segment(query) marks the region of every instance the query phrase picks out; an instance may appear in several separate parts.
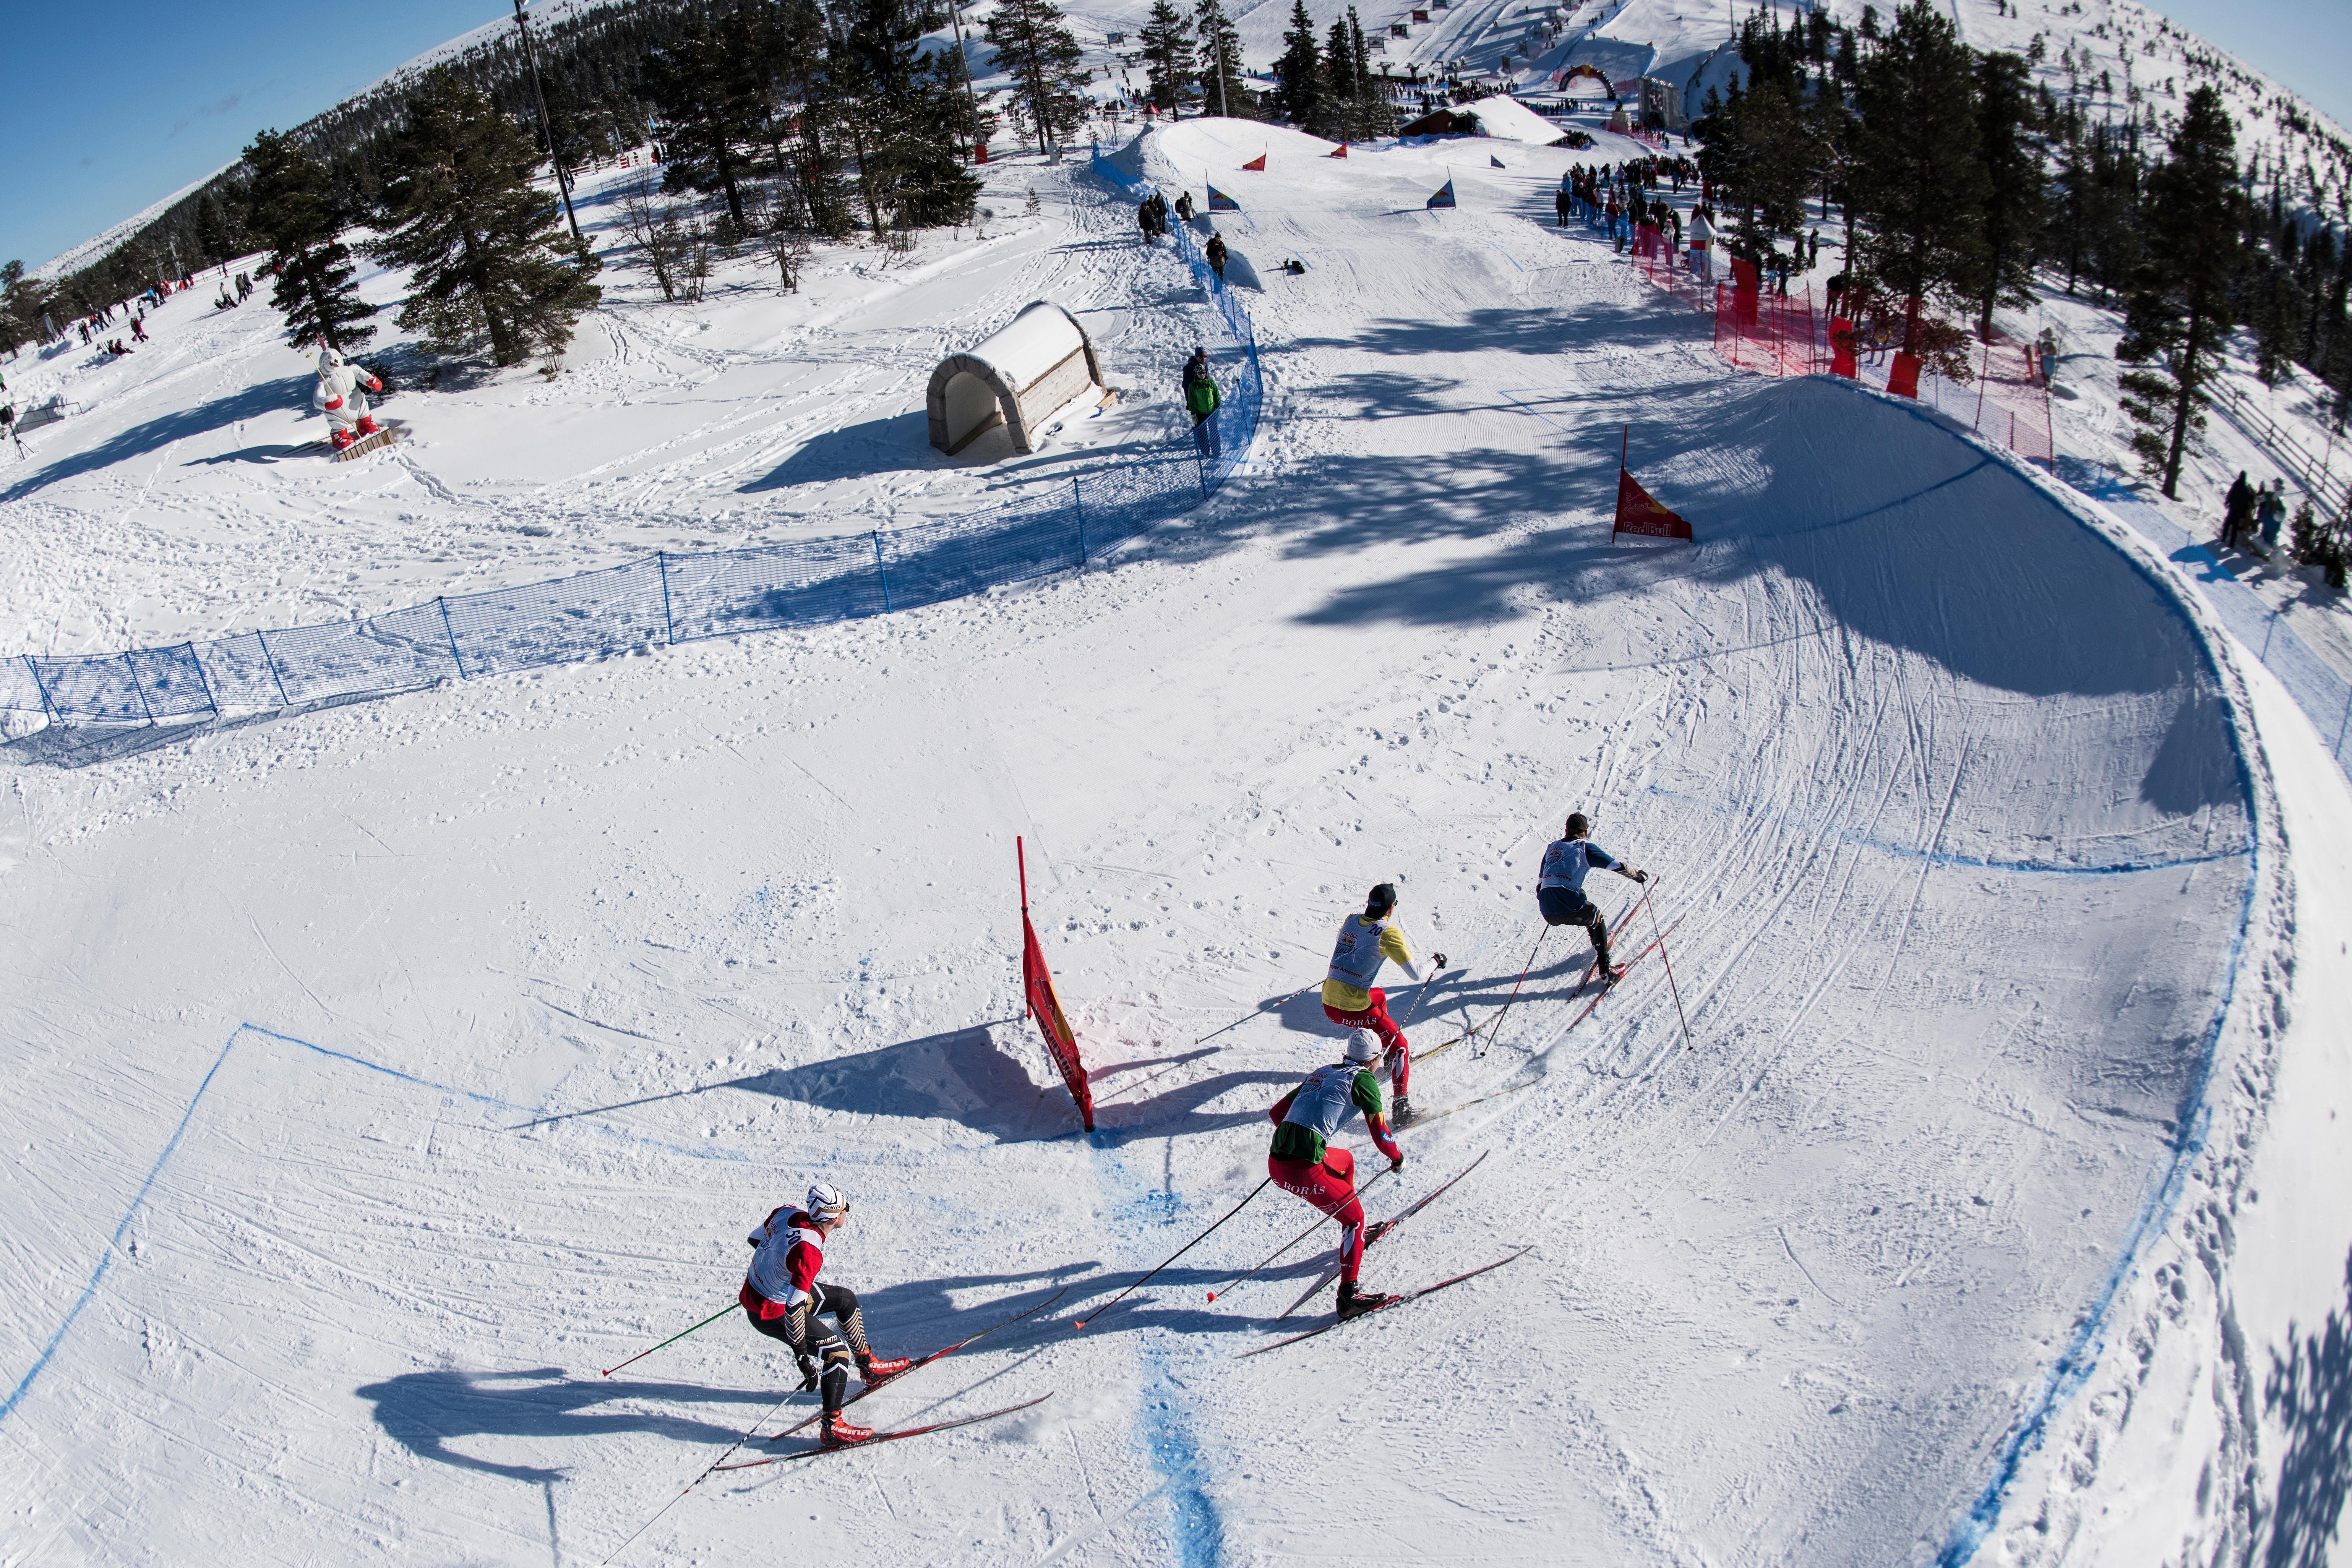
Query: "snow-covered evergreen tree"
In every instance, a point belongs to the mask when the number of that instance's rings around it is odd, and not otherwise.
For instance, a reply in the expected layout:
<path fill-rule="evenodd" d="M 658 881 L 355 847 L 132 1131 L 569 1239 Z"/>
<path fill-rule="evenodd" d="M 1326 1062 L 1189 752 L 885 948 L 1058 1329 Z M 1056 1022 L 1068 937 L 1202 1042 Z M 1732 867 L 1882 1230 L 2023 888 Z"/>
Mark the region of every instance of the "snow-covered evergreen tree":
<path fill-rule="evenodd" d="M 1141 52 L 1147 69 L 1147 94 L 1151 104 L 1174 118 L 1181 119 L 1183 106 L 1195 91 L 1196 53 L 1190 26 L 1170 0 L 1155 0 L 1140 36 Z"/>
<path fill-rule="evenodd" d="M 1064 139 L 1075 136 L 1086 112 L 1078 89 L 1086 79 L 1080 51 L 1060 10 L 1049 0 L 1002 0 L 986 20 L 985 37 L 998 54 L 999 64 L 1014 77 L 1018 117 L 1025 119 L 1040 151 L 1058 159 Z"/>

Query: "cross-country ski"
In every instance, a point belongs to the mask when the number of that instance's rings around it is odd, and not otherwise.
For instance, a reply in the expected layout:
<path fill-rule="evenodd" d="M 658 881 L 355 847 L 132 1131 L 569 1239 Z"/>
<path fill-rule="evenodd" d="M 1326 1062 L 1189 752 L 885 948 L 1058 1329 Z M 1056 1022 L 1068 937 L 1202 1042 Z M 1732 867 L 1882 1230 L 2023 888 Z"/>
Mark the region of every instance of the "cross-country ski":
<path fill-rule="evenodd" d="M 1383 1297 L 1381 1300 L 1356 1312 L 1334 1315 L 1333 1321 L 1238 1353 L 1235 1359 L 1245 1359 L 1316 1337 L 1351 1321 L 1415 1300 L 1501 1268 L 1533 1249 L 1524 1247 L 1497 1260 L 1425 1286 Z"/>
<path fill-rule="evenodd" d="M 1031 1409 L 1053 1397 L 1050 1393 L 1022 1403 L 984 1412 L 913 1426 L 871 1432 L 851 1442 L 822 1443 L 799 1451 L 745 1460 L 730 1460 L 712 1467 L 717 1473 L 746 1470 L 819 1457 L 824 1454 L 874 1447 L 900 1440 L 971 1426 Z"/>
<path fill-rule="evenodd" d="M 0 1562 L 54 1563 L 923 1564 L 1185 1568 L 1306 1561 L 1363 1540 L 1398 1562 L 2053 1568 L 2343 1558 L 2340 1325 L 2352 1322 L 2352 153 L 2319 0 L 2219 9 L 2198 34 L 2138 0 L 1351 6 L 1344 1 L 495 0 L 435 40 L 430 6 L 357 16 L 124 5 L 12 13 L 0 294 L 0 1069 L 9 1088 L 0 1184 Z M 1333 1484 L 1339 1454 L 1382 1455 L 1375 1485 Z"/>

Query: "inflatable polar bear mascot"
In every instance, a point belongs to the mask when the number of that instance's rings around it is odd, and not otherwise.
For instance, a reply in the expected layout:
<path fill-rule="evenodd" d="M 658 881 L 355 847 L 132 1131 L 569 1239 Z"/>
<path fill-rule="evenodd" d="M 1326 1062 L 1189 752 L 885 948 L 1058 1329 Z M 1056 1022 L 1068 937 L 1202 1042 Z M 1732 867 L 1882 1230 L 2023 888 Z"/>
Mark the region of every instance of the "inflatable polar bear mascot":
<path fill-rule="evenodd" d="M 313 407 L 324 412 L 330 423 L 331 446 L 339 451 L 350 447 L 357 437 L 375 434 L 381 428 L 373 419 L 362 387 L 381 393 L 383 384 L 362 368 L 352 366 L 337 350 L 321 341 L 317 364 L 318 385 L 314 392 Z"/>

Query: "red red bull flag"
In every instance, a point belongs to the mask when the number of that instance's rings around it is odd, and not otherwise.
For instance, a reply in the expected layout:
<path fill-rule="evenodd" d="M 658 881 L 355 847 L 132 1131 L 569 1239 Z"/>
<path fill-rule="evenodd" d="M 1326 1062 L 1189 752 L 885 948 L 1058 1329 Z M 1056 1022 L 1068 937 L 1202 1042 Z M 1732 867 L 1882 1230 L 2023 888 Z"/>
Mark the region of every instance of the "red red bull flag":
<path fill-rule="evenodd" d="M 1241 168 L 1245 171 L 1265 172 L 1267 153 L 1262 153 L 1258 157 L 1244 163 Z"/>
<path fill-rule="evenodd" d="M 1343 142 L 1336 150 L 1326 155 L 1331 158 L 1345 159 L 1348 155 L 1348 144 Z"/>
<path fill-rule="evenodd" d="M 1024 933 L 1023 985 L 1026 1013 L 1036 1020 L 1048 1050 L 1079 1109 L 1086 1131 L 1094 1131 L 1093 1110 L 1089 1085 L 1075 1037 L 1058 999 L 1042 949 L 1029 916 L 1025 874 L 1025 846 L 1016 837 L 1016 856 L 1019 863 Z"/>
<path fill-rule="evenodd" d="M 1689 522 L 1654 500 L 1632 476 L 1624 465 L 1624 444 L 1630 442 L 1629 426 L 1621 438 L 1621 460 L 1620 481 L 1612 537 L 1613 542 L 1619 535 L 1688 542 L 1695 540 Z"/>
<path fill-rule="evenodd" d="M 1453 182 L 1450 177 L 1443 187 L 1427 198 L 1425 207 L 1431 209 L 1455 207 L 1457 204 Z"/>

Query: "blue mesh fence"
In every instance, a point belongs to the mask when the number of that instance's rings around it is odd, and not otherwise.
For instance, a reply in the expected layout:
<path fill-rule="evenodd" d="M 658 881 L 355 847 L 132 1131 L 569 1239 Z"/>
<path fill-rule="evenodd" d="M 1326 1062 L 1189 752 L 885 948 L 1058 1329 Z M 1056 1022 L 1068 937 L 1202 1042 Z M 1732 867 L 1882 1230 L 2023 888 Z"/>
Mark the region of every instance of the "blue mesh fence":
<path fill-rule="evenodd" d="M 1240 360 L 1220 407 L 1208 422 L 1170 446 L 1074 478 L 1066 489 L 1002 504 L 960 518 L 875 533 L 744 549 L 654 557 L 562 579 L 449 597 L 363 619 L 256 632 L 105 657 L 0 659 L 0 710 L 38 713 L 64 724 L 137 725 L 275 710 L 412 690 L 436 683 L 585 659 L 650 646 L 851 619 L 926 605 L 1076 567 L 1202 503 L 1245 462 L 1265 398 L 1253 324 L 1245 310 L 1213 273 L 1190 229 L 1177 228 L 1174 247 L 1230 331 Z M 1152 192 L 1096 153 L 1090 171 L 1132 202 Z"/>

